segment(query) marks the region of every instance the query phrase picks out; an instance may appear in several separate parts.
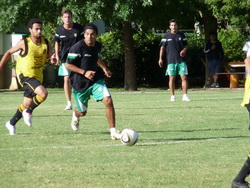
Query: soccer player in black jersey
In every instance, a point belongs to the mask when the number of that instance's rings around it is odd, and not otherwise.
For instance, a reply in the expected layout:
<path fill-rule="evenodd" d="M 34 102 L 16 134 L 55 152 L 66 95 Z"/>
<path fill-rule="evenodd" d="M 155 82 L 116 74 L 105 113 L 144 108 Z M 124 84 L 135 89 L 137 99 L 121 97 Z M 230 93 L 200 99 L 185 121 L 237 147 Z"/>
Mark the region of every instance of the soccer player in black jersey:
<path fill-rule="evenodd" d="M 77 109 L 73 111 L 73 115 L 71 125 L 72 129 L 76 132 L 79 128 L 80 117 L 87 115 L 88 103 L 91 95 L 96 101 L 102 101 L 106 108 L 106 115 L 109 125 L 111 137 L 112 140 L 120 139 L 120 133 L 116 128 L 115 115 L 115 111 L 112 98 L 104 82 L 104 76 L 111 77 L 111 73 L 107 67 L 104 63 L 101 57 L 101 52 L 102 44 L 96 41 L 98 30 L 97 26 L 93 24 L 90 24 L 85 27 L 84 32 L 84 39 L 72 46 L 69 52 L 66 65 L 65 67 L 71 71 L 70 75 L 70 79 L 73 90 L 73 94 L 77 105 Z"/>
<path fill-rule="evenodd" d="M 187 65 L 185 61 L 185 57 L 187 49 L 187 41 L 185 36 L 184 33 L 178 31 L 178 27 L 177 22 L 174 18 L 173 19 L 169 21 L 169 24 L 170 32 L 165 34 L 161 41 L 160 46 L 161 46 L 160 50 L 159 59 L 158 63 L 160 67 L 163 67 L 163 57 L 165 53 L 167 57 L 167 64 L 168 64 L 166 73 L 169 77 L 169 86 L 171 94 L 170 102 L 171 101 L 176 101 L 175 94 L 174 89 L 175 91 L 175 79 L 177 75 L 180 75 L 182 82 L 182 86 L 183 94 L 182 101 L 190 101 L 189 97 L 187 95 L 188 82 L 187 81 L 187 73 L 188 75 Z"/>
<path fill-rule="evenodd" d="M 63 22 L 63 25 L 61 25 L 56 29 L 55 40 L 56 40 L 55 45 L 55 52 L 58 64 L 59 65 L 60 64 L 58 72 L 59 77 L 60 76 L 64 76 L 64 88 L 65 96 L 67 101 L 67 105 L 65 109 L 63 110 L 72 110 L 71 93 L 71 87 L 69 79 L 69 72 L 65 67 L 65 65 L 68 53 L 70 48 L 76 43 L 83 38 L 83 33 L 84 27 L 77 23 L 73 23 L 72 20 L 72 12 L 68 9 L 64 9 L 61 13 L 61 18 Z M 61 55 L 58 54 L 61 53 Z"/>

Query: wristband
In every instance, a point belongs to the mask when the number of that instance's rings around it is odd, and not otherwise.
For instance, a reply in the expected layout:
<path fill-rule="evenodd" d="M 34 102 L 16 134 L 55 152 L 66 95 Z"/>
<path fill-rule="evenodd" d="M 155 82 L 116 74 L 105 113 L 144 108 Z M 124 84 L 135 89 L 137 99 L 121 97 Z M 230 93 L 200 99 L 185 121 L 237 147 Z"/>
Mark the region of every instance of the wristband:
<path fill-rule="evenodd" d="M 87 71 L 84 70 L 83 74 L 82 74 L 84 77 Z"/>

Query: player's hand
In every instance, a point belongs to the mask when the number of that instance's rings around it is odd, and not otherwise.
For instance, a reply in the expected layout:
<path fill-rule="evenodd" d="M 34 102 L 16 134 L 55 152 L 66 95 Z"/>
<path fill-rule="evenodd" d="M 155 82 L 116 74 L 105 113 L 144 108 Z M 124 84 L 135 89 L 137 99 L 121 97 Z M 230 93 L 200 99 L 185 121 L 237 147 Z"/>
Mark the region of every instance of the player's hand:
<path fill-rule="evenodd" d="M 105 75 L 105 77 L 106 75 L 109 79 L 112 75 L 111 71 L 107 69 L 107 70 L 104 71 Z"/>
<path fill-rule="evenodd" d="M 183 57 L 185 56 L 186 52 L 187 51 L 183 50 L 180 52 L 180 56 Z"/>
<path fill-rule="evenodd" d="M 50 60 L 52 64 L 56 64 L 57 62 L 57 60 L 54 53 L 50 58 Z"/>
<path fill-rule="evenodd" d="M 159 59 L 161 60 L 158 61 L 159 67 L 163 67 L 163 60 Z"/>
<path fill-rule="evenodd" d="M 91 71 L 90 70 L 86 71 L 86 73 L 84 75 L 87 79 L 92 80 L 93 80 L 94 77 L 96 72 L 95 71 Z"/>

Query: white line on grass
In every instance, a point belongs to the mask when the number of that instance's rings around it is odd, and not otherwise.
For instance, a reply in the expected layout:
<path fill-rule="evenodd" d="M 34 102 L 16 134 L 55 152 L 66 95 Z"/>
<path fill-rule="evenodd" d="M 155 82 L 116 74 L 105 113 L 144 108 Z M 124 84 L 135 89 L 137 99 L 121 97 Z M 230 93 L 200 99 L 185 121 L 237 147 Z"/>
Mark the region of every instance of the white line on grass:
<path fill-rule="evenodd" d="M 106 145 L 91 145 L 73 146 L 52 146 L 34 147 L 16 148 L 0 148 L 0 151 L 8 151 L 25 150 L 29 150 L 46 149 L 70 149 L 87 148 L 99 148 L 106 147 L 119 146 L 123 146 L 123 144 L 108 144 Z M 136 146 L 156 145 L 173 144 L 184 143 L 198 141 L 213 141 L 231 139 L 239 139 L 236 137 L 234 138 L 232 137 L 228 138 L 213 138 L 198 140 L 200 139 L 194 140 L 183 140 L 173 141 L 159 142 L 137 143 Z"/>

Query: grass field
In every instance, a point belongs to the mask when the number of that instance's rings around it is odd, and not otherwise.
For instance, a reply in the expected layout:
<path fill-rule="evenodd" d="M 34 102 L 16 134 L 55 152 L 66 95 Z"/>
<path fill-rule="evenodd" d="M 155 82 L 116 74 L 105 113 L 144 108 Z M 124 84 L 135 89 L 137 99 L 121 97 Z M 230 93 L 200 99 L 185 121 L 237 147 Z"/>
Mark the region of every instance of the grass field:
<path fill-rule="evenodd" d="M 176 94 L 178 102 L 169 102 L 169 93 L 165 90 L 147 90 L 135 92 L 125 92 L 111 91 L 116 109 L 117 123 L 118 129 L 133 128 L 139 132 L 139 141 L 134 147 L 123 146 L 120 141 L 112 141 L 109 134 L 104 105 L 91 99 L 87 116 L 81 119 L 79 132 L 72 132 L 70 125 L 72 111 L 63 111 L 66 103 L 64 97 L 63 91 L 58 89 L 49 89 L 49 95 L 46 101 L 33 112 L 33 128 L 28 128 L 21 119 L 17 125 L 17 136 L 10 136 L 4 126 L 14 113 L 22 100 L 22 92 L 0 92 L 0 187 L 6 188 L 19 187 L 27 188 L 34 187 L 132 187 L 141 188 L 147 187 L 188 188 L 229 188 L 233 179 L 243 164 L 249 151 L 248 112 L 240 105 L 243 95 L 243 89 L 189 90 L 189 96 L 192 102 L 182 102 L 180 90 Z"/>

